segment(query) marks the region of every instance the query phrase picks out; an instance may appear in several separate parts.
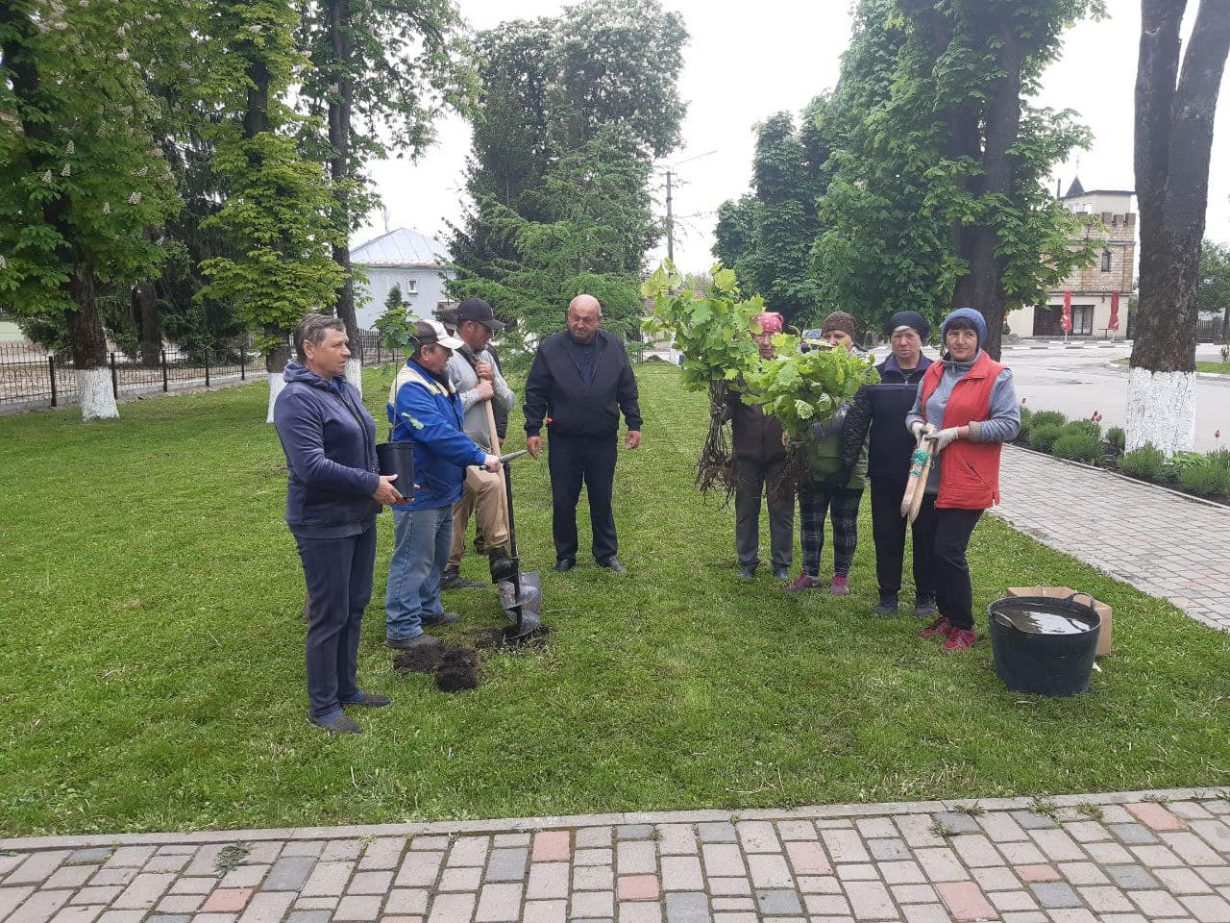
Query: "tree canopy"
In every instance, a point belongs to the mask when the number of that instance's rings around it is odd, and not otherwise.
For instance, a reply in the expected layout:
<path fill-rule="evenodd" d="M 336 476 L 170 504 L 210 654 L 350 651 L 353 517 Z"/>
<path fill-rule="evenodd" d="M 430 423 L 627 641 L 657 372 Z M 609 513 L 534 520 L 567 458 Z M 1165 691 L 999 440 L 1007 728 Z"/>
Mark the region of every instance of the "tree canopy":
<path fill-rule="evenodd" d="M 501 316 L 520 321 L 527 332 L 545 332 L 562 327 L 565 304 L 578 293 L 589 292 L 602 300 L 607 325 L 631 333 L 641 312 L 639 288 L 644 256 L 661 234 L 651 209 L 652 160 L 677 146 L 683 110 L 676 88 L 686 33 L 679 15 L 664 11 L 657 0 L 591 0 L 552 18 L 506 23 L 477 37 L 483 95 L 476 117 L 466 186 L 472 203 L 461 227 L 453 230 L 452 251 L 459 275 L 449 288 L 454 297 L 485 296 Z"/>

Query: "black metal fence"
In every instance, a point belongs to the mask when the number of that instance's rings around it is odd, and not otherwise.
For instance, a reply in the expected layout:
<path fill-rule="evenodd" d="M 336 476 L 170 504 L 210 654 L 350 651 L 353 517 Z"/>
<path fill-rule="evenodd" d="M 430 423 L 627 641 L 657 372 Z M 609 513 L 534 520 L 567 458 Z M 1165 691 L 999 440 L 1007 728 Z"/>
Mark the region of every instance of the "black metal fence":
<path fill-rule="evenodd" d="M 155 361 L 144 361 L 121 352 L 109 352 L 107 365 L 113 392 L 117 399 L 121 396 L 202 387 L 208 388 L 221 383 L 247 379 L 251 375 L 265 373 L 264 359 L 244 342 L 231 345 L 187 350 L 174 348 L 161 349 Z M 0 348 L 0 405 L 48 404 L 54 407 L 76 402 L 78 397 L 75 370 L 70 357 L 64 353 L 48 352 L 38 347 L 20 343 L 1 343 Z"/>
<path fill-rule="evenodd" d="M 1204 343 L 1225 341 L 1230 338 L 1230 334 L 1222 318 L 1216 319 L 1201 319 L 1197 321 L 1197 342 Z"/>
<path fill-rule="evenodd" d="M 265 375 L 265 359 L 245 340 L 210 348 L 183 349 L 171 347 L 160 350 L 153 362 L 118 351 L 109 352 L 107 364 L 115 397 L 215 386 Z M 68 352 L 52 352 L 26 342 L 0 343 L 0 406 L 62 406 L 78 400 L 75 370 Z M 362 331 L 352 349 L 366 367 L 400 359 L 399 355 L 381 344 L 376 331 Z"/>

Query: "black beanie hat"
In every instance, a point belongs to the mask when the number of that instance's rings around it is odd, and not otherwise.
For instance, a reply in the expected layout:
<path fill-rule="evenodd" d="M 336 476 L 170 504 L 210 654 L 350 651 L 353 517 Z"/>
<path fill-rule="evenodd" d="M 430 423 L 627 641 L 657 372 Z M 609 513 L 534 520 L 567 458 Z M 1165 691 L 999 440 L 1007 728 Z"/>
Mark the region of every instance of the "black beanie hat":
<path fill-rule="evenodd" d="M 914 311 L 901 311 L 892 315 L 885 327 L 886 336 L 891 337 L 894 331 L 900 327 L 909 327 L 915 330 L 924 344 L 928 341 L 931 329 L 929 323 L 921 313 Z"/>

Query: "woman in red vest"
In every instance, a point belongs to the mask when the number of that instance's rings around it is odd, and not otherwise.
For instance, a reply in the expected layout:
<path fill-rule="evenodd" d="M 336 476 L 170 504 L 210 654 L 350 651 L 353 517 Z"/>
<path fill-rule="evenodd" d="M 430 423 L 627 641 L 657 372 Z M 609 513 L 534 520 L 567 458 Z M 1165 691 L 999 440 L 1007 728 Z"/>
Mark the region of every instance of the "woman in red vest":
<path fill-rule="evenodd" d="M 938 618 L 919 633 L 921 637 L 944 637 L 944 651 L 968 650 L 975 642 L 971 581 L 966 556 L 967 544 L 983 511 L 999 502 L 999 470 L 1002 442 L 1014 439 L 1020 431 L 1020 412 L 1010 370 L 989 357 L 981 347 L 986 337 L 986 323 L 979 311 L 967 307 L 955 310 L 942 322 L 941 337 L 945 353 L 941 361 L 932 364 L 924 375 L 915 404 L 905 422 L 916 438 L 922 432 L 933 438 L 937 454 L 928 479 L 924 504 L 935 505 L 935 535 L 933 560 Z"/>

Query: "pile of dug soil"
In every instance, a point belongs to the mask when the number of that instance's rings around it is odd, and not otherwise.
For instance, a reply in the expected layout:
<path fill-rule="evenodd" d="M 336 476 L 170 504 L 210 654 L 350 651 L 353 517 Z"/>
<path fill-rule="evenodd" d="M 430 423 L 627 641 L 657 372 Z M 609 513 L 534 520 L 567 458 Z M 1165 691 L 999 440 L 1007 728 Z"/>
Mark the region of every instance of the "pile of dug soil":
<path fill-rule="evenodd" d="M 458 692 L 478 688 L 481 662 L 478 651 L 468 647 L 445 645 L 434 645 L 429 647 L 415 649 L 401 652 L 395 657 L 393 665 L 396 671 L 429 674 L 434 676 L 437 688 L 445 692 Z"/>
<path fill-rule="evenodd" d="M 444 692 L 458 692 L 475 688 L 479 685 L 480 659 L 477 650 L 461 647 L 446 647 L 434 672 L 437 688 Z"/>
<path fill-rule="evenodd" d="M 393 660 L 394 670 L 400 673 L 410 672 L 433 675 L 437 686 L 441 691 L 452 693 L 477 688 L 481 675 L 481 651 L 515 655 L 543 648 L 550 633 L 549 627 L 541 626 L 527 636 L 513 641 L 507 640 L 504 630 L 482 631 L 470 634 L 467 638 L 474 646 L 441 644 L 399 652 Z"/>

